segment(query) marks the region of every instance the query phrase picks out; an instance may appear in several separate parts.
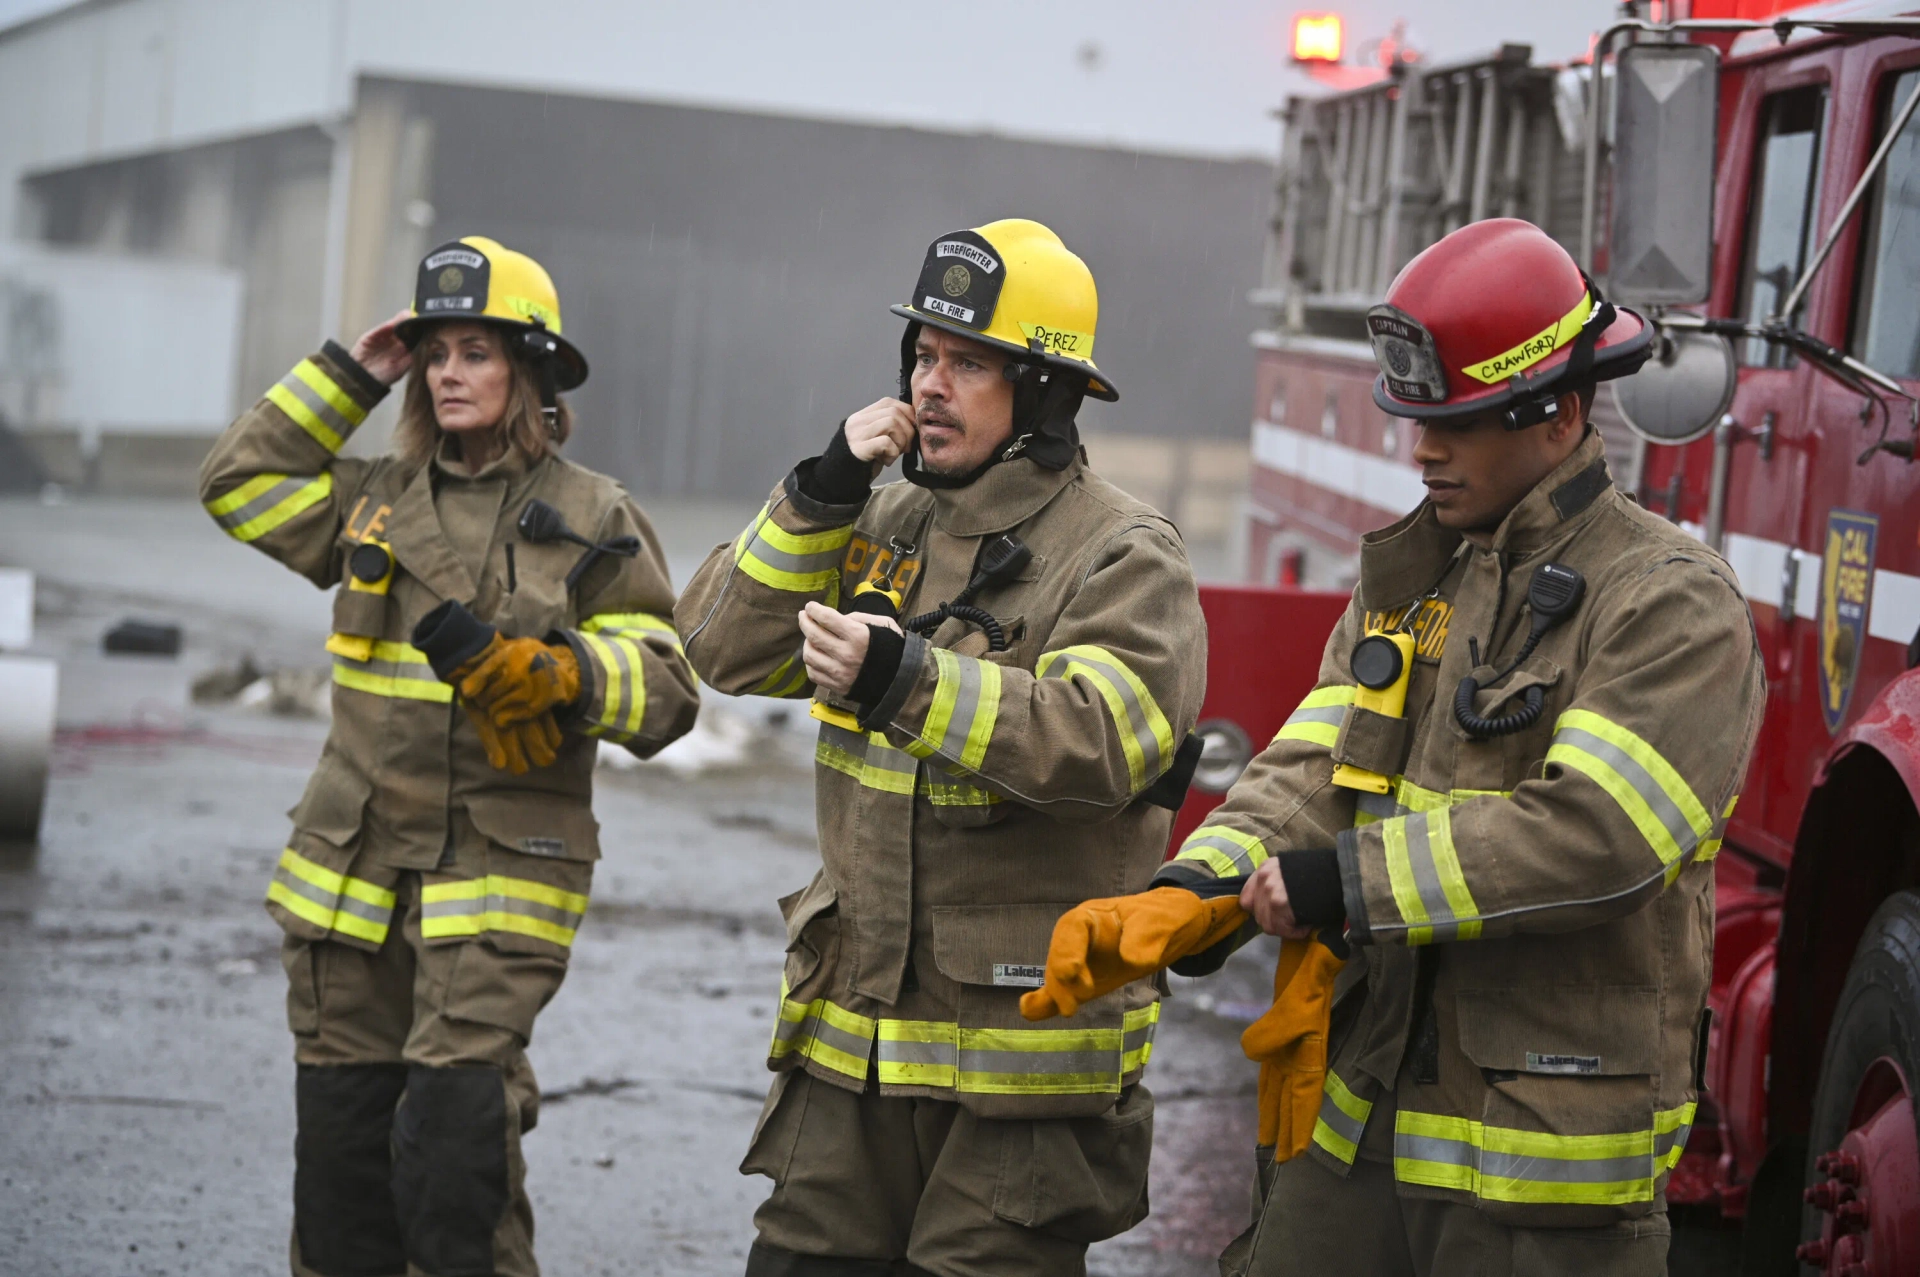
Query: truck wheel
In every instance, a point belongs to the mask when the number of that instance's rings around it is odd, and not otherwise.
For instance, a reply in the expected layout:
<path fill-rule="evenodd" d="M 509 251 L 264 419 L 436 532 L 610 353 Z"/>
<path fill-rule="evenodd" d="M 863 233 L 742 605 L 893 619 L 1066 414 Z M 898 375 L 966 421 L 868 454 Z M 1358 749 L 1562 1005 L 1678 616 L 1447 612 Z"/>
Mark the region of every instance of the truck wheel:
<path fill-rule="evenodd" d="M 1903 890 L 1882 903 L 1863 935 L 1835 1010 L 1813 1110 L 1809 1147 L 1813 1153 L 1798 1257 L 1808 1271 L 1828 1277 L 1883 1277 L 1920 1273 L 1920 1129 L 1916 1125 L 1914 1086 L 1920 1083 L 1920 893 Z"/>

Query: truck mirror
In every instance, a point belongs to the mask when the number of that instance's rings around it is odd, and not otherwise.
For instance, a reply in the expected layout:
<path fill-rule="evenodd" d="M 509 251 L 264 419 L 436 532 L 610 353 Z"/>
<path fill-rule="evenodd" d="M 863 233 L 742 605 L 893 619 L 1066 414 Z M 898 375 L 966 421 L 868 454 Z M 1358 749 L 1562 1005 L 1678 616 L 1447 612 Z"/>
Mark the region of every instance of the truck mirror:
<path fill-rule="evenodd" d="M 1611 383 L 1616 408 L 1632 430 L 1651 443 L 1676 445 L 1691 442 L 1711 430 L 1731 404 L 1737 380 L 1733 347 L 1725 336 L 1695 331 L 1662 330 L 1657 337 L 1656 354 L 1636 373 Z"/>
<path fill-rule="evenodd" d="M 1706 301 L 1711 278 L 1712 222 L 1717 134 L 1718 51 L 1711 46 L 1695 44 L 1635 44 L 1621 51 L 1617 61 L 1615 139 L 1612 161 L 1613 183 L 1608 285 L 1614 299 L 1632 304 L 1689 305 Z"/>

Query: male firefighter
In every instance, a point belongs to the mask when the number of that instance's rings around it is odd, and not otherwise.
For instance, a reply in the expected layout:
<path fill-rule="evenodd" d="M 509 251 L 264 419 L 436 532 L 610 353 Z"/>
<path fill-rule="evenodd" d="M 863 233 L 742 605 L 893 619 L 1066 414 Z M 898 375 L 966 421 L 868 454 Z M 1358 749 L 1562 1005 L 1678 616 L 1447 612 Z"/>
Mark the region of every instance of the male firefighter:
<path fill-rule="evenodd" d="M 1532 225 L 1502 218 L 1461 228 L 1412 260 L 1366 320 L 1381 371 L 1373 396 L 1383 412 L 1416 420 L 1428 499 L 1407 517 L 1363 539 L 1359 588 L 1324 650 L 1317 687 L 1145 894 L 1090 903 L 1061 921 L 1043 988 L 1024 1007 L 1036 1019 L 1185 954 L 1203 972 L 1257 926 L 1285 937 L 1273 1008 L 1242 1040 L 1260 1061 L 1262 1162 L 1254 1223 L 1221 1260 L 1227 1274 L 1664 1274 L 1668 1237 L 1663 1191 L 1695 1115 L 1711 957 L 1712 867 L 1764 706 L 1763 670 L 1746 604 L 1727 565 L 1699 542 L 1614 489 L 1589 413 L 1596 382 L 1637 370 L 1653 337 L 1644 319 L 1603 301 L 1564 250 Z"/>
<path fill-rule="evenodd" d="M 790 944 L 768 1066 L 778 1073 L 742 1169 L 774 1180 L 746 1268 L 751 1277 L 922 1272 L 952 1276 L 1080 1273 L 1086 1248 L 1143 1218 L 1153 1099 L 1141 1081 L 1159 1011 L 1152 982 L 1132 982 L 1091 1003 L 1072 1026 L 1033 1029 L 1017 1011 L 1021 992 L 1037 987 L 1055 919 L 1087 895 L 1144 889 L 1159 862 L 1196 750 L 1185 744 L 1204 691 L 1203 618 L 1181 539 L 1169 521 L 1089 471 L 1074 423 L 1084 395 L 1116 399 L 1111 379 L 1092 362 L 1098 299 L 1088 267 L 1036 221 L 1006 220 L 942 236 L 930 246 L 904 317 L 899 395 L 851 414 L 820 456 L 799 462 L 738 540 L 710 554 L 675 610 L 695 670 L 721 692 L 818 698 L 817 808 L 823 867 L 808 887 L 781 901 Z M 899 458 L 907 481 L 870 489 L 880 470 Z"/>

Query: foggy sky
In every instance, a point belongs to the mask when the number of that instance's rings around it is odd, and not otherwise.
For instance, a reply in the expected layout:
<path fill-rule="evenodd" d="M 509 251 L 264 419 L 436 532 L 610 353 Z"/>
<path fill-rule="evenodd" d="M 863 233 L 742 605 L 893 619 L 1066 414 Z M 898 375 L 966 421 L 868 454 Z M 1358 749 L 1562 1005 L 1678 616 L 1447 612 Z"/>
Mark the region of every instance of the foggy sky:
<path fill-rule="evenodd" d="M 1287 62 L 1287 38 L 1296 4 L 1258 0 L 1124 0 L 1040 6 L 1028 0 L 977 0 L 961 5 L 902 4 L 897 0 L 592 0 L 543 0 L 537 21 L 519 25 L 512 16 L 537 10 L 483 0 L 311 0 L 339 6 L 352 62 L 371 72 L 889 123 L 1217 156 L 1269 156 L 1277 137 L 1269 113 L 1289 94 L 1314 87 Z M 1397 17 L 1409 18 L 1409 42 L 1434 62 L 1470 56 L 1509 42 L 1532 43 L 1536 62 L 1576 56 L 1617 10 L 1612 0 L 1345 0 L 1320 3 L 1346 16 L 1350 43 L 1384 35 Z M 62 7 L 58 0 L 0 0 L 0 25 Z"/>

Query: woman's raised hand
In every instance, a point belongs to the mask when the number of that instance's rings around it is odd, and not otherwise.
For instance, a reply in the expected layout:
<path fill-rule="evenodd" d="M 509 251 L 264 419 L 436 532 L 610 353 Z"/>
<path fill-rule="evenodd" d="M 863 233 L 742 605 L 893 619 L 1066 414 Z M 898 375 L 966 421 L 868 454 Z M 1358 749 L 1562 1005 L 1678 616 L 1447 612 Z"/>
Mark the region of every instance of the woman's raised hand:
<path fill-rule="evenodd" d="M 402 310 L 364 334 L 354 343 L 351 353 L 354 358 L 371 376 L 390 387 L 408 373 L 412 362 L 412 353 L 395 331 L 398 324 L 412 317 L 410 310 Z"/>

